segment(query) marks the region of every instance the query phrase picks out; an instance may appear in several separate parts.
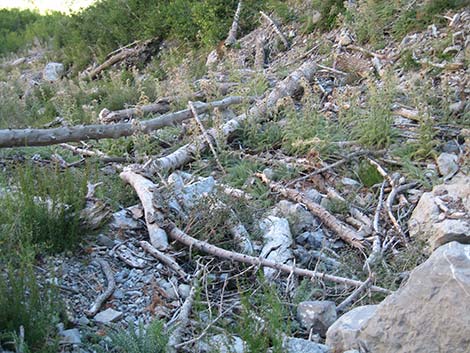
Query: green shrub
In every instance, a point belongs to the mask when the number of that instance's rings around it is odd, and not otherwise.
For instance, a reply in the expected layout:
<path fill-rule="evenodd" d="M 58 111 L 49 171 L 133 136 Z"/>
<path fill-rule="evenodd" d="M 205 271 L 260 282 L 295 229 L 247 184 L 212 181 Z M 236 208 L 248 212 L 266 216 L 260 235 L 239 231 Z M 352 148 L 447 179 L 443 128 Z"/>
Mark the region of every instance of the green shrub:
<path fill-rule="evenodd" d="M 112 350 L 105 350 L 101 347 L 97 347 L 98 351 L 105 352 L 109 351 L 123 353 L 163 353 L 167 351 L 166 349 L 168 342 L 168 335 L 165 330 L 163 321 L 154 320 L 146 329 L 141 321 L 136 328 L 132 322 L 129 325 L 128 330 L 116 327 L 110 331 L 108 336 L 111 342 Z"/>
<path fill-rule="evenodd" d="M 81 175 L 71 170 L 61 171 L 57 169 L 45 167 L 37 169 L 31 166 L 19 167 L 11 178 L 17 182 L 9 182 L 10 191 L 0 199 L 0 205 L 2 209 L 2 223 L 11 225 L 13 232 L 6 232 L 2 234 L 0 240 L 14 247 L 22 243 L 34 245 L 52 252 L 58 252 L 72 248 L 80 242 L 80 236 L 81 232 L 79 215 L 84 206 L 86 189 L 86 179 Z"/>
<path fill-rule="evenodd" d="M 59 317 L 63 312 L 63 307 L 54 289 L 48 286 L 40 285 L 36 279 L 32 264 L 34 260 L 34 253 L 26 254 L 24 249 L 17 251 L 15 261 L 0 260 L 1 267 L 0 274 L 0 345 L 4 344 L 5 348 L 15 349 L 16 351 L 31 352 L 58 352 L 55 337 L 55 325 L 60 321 Z M 27 349 L 19 350 L 20 325 L 24 330 L 24 342 Z M 0 230 L 0 234 L 9 230 L 3 226 Z"/>

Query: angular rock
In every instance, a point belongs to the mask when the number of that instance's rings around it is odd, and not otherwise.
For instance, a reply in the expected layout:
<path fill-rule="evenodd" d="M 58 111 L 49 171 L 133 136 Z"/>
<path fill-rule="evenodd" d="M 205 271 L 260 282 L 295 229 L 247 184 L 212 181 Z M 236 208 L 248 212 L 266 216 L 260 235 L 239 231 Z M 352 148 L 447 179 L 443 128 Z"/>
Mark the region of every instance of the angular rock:
<path fill-rule="evenodd" d="M 122 312 L 117 311 L 111 308 L 110 308 L 98 313 L 94 318 L 95 321 L 102 323 L 108 323 L 113 322 L 121 318 L 122 316 Z"/>
<path fill-rule="evenodd" d="M 330 301 L 306 301 L 299 303 L 297 309 L 297 319 L 304 329 L 310 330 L 323 336 L 325 335 L 329 327 L 336 321 L 337 317 L 336 306 L 334 302 Z"/>
<path fill-rule="evenodd" d="M 283 342 L 283 348 L 284 352 L 289 353 L 330 353 L 330 350 L 328 346 L 303 339 L 291 337 L 286 337 Z"/>
<path fill-rule="evenodd" d="M 111 221 L 109 225 L 113 228 L 119 230 L 134 230 L 139 229 L 142 227 L 140 223 L 135 220 L 129 215 L 128 214 L 126 209 L 116 212 L 112 215 Z"/>
<path fill-rule="evenodd" d="M 419 238 L 428 241 L 432 250 L 451 241 L 457 241 L 463 243 L 470 243 L 470 176 L 459 173 L 450 180 L 448 184 L 442 184 L 434 187 L 432 192 L 423 193 L 409 221 L 409 228 L 410 236 Z"/>
<path fill-rule="evenodd" d="M 341 353 L 346 350 L 352 348 L 360 348 L 357 342 L 357 338 L 360 332 L 368 321 L 374 314 L 377 308 L 377 305 L 367 305 L 354 308 L 340 317 L 338 320 L 331 325 L 326 334 L 326 343 L 331 349 L 333 353 Z"/>
<path fill-rule="evenodd" d="M 264 244 L 260 256 L 275 262 L 282 263 L 291 264 L 294 256 L 292 252 L 291 247 L 293 241 L 288 222 L 286 219 L 273 216 L 269 216 L 260 223 L 260 228 L 263 233 Z M 277 270 L 265 267 L 263 270 L 266 278 L 271 280 L 274 279 L 278 271 Z"/>
<path fill-rule="evenodd" d="M 47 63 L 44 69 L 43 74 L 43 78 L 44 80 L 53 82 L 59 80 L 64 74 L 65 70 L 64 65 L 60 63 L 50 62 L 51 63 Z"/>
<path fill-rule="evenodd" d="M 81 344 L 81 337 L 80 333 L 78 329 L 67 329 L 69 330 L 65 330 L 60 333 L 61 339 L 61 343 L 66 344 Z"/>
<path fill-rule="evenodd" d="M 298 235 L 304 231 L 310 230 L 315 227 L 316 228 L 318 224 L 313 215 L 305 208 L 300 204 L 291 202 L 286 200 L 282 200 L 277 204 L 273 210 L 273 215 L 276 216 L 288 219 L 293 233 L 294 235 Z"/>
<path fill-rule="evenodd" d="M 437 159 L 437 163 L 440 174 L 445 177 L 455 174 L 458 170 L 459 166 L 458 165 L 458 156 L 454 154 L 446 153 L 441 153 Z"/>
<path fill-rule="evenodd" d="M 470 345 L 470 246 L 454 242 L 439 247 L 424 263 L 411 272 L 408 282 L 401 288 L 393 294 L 387 297 L 377 308 L 375 313 L 367 322 L 358 336 L 358 340 L 371 352 L 386 352 L 403 353 L 416 352 L 437 353 L 441 352 L 468 353 Z"/>
<path fill-rule="evenodd" d="M 207 353 L 211 352 L 228 353 L 244 353 L 245 351 L 244 345 L 245 345 L 244 341 L 240 337 L 236 336 L 227 336 L 223 334 L 218 334 L 207 339 L 207 341 L 203 341 L 199 342 L 199 352 L 203 352 Z"/>

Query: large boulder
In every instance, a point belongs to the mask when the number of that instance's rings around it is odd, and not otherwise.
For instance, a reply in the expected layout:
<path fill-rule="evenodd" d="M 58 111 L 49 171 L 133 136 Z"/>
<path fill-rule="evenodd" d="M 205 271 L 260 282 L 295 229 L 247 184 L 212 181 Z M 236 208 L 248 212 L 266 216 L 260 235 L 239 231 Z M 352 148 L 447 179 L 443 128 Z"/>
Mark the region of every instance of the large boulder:
<path fill-rule="evenodd" d="M 442 184 L 434 187 L 432 191 L 423 194 L 409 221 L 409 228 L 410 236 L 425 240 L 430 244 L 432 250 L 442 245 L 452 241 L 456 241 L 466 244 L 470 244 L 470 176 L 459 173 L 447 184 Z"/>
<path fill-rule="evenodd" d="M 451 242 L 437 249 L 428 260 L 411 272 L 408 282 L 400 289 L 385 299 L 377 308 L 374 314 L 363 326 L 354 345 L 347 347 L 343 345 L 341 349 L 357 348 L 358 343 L 370 352 L 379 353 L 412 353 L 417 352 L 436 353 L 441 352 L 466 353 L 470 352 L 470 245 L 466 245 L 455 242 Z M 331 340 L 326 342 L 332 344 Z"/>

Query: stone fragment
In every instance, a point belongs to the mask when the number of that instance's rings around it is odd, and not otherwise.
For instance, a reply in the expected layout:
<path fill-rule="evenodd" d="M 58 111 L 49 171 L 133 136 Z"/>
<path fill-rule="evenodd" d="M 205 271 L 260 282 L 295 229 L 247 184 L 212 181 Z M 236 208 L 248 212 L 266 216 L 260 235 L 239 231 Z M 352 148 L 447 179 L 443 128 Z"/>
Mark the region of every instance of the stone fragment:
<path fill-rule="evenodd" d="M 245 353 L 245 344 L 243 340 L 237 336 L 228 336 L 223 334 L 219 334 L 209 338 L 205 341 L 202 341 L 198 343 L 199 352 L 208 353 L 214 352 L 223 353 Z"/>
<path fill-rule="evenodd" d="M 367 305 L 354 308 L 340 317 L 338 320 L 331 325 L 326 334 L 326 343 L 331 349 L 333 353 L 341 353 L 346 350 L 352 348 L 359 348 L 357 341 L 357 337 L 364 326 L 376 311 L 377 305 Z"/>
<path fill-rule="evenodd" d="M 47 81 L 53 82 L 58 80 L 63 76 L 65 71 L 64 66 L 64 65 L 60 63 L 50 62 L 51 63 L 47 63 L 43 71 L 43 79 Z"/>
<path fill-rule="evenodd" d="M 378 306 L 373 316 L 367 322 L 357 337 L 371 352 L 389 352 L 400 353 L 417 352 L 436 353 L 441 352 L 468 353 L 470 345 L 470 245 L 466 245 L 455 242 L 451 242 L 438 248 L 429 259 L 412 271 L 409 279 L 405 285 L 387 298 Z"/>
<path fill-rule="evenodd" d="M 437 159 L 437 163 L 440 174 L 445 177 L 452 175 L 456 173 L 459 167 L 458 164 L 458 156 L 454 154 L 446 153 L 441 153 Z"/>
<path fill-rule="evenodd" d="M 80 333 L 78 329 L 67 329 L 69 330 L 65 330 L 60 333 L 61 339 L 61 343 L 66 344 L 81 344 L 81 337 Z"/>
<path fill-rule="evenodd" d="M 109 308 L 99 313 L 94 317 L 95 322 L 96 321 L 102 323 L 108 323 L 113 322 L 121 318 L 122 316 L 122 312 L 114 310 L 115 309 Z"/>
<path fill-rule="evenodd" d="M 318 224 L 314 217 L 305 207 L 298 203 L 294 203 L 287 200 L 282 200 L 277 204 L 273 210 L 273 215 L 276 216 L 288 219 L 293 233 L 294 235 L 298 235 L 302 232 L 318 227 Z"/>
<path fill-rule="evenodd" d="M 287 353 L 330 353 L 330 349 L 327 346 L 307 340 L 299 338 L 290 337 L 286 337 L 283 342 L 283 351 Z"/>
<path fill-rule="evenodd" d="M 136 230 L 141 228 L 141 224 L 137 221 L 133 219 L 130 215 L 129 216 L 126 209 L 113 213 L 110 224 L 110 226 L 115 229 L 120 230 Z"/>
<path fill-rule="evenodd" d="M 113 248 L 115 245 L 115 244 L 114 240 L 103 234 L 99 234 L 96 240 L 99 245 L 104 246 L 109 248 Z"/>
<path fill-rule="evenodd" d="M 291 264 L 294 256 L 292 252 L 291 247 L 293 241 L 288 221 L 286 219 L 273 216 L 269 216 L 260 222 L 260 228 L 263 234 L 264 245 L 259 256 L 278 263 Z M 267 279 L 271 280 L 275 278 L 277 274 L 277 270 L 265 267 L 263 270 Z"/>
<path fill-rule="evenodd" d="M 312 20 L 311 24 L 314 25 L 318 23 L 319 23 L 322 18 L 321 13 L 319 12 L 320 11 L 314 10 L 312 15 L 311 18 L 311 22 Z"/>
<path fill-rule="evenodd" d="M 337 317 L 336 306 L 334 302 L 330 301 L 306 301 L 299 303 L 297 309 L 297 319 L 304 329 L 310 330 L 323 336 L 325 335 L 329 327 L 336 321 Z"/>
<path fill-rule="evenodd" d="M 431 192 L 424 193 L 421 197 L 409 221 L 409 228 L 410 236 L 424 240 L 428 242 L 432 250 L 451 241 L 457 241 L 463 243 L 470 243 L 470 176 L 459 173 L 452 178 L 448 183 L 435 186 Z"/>

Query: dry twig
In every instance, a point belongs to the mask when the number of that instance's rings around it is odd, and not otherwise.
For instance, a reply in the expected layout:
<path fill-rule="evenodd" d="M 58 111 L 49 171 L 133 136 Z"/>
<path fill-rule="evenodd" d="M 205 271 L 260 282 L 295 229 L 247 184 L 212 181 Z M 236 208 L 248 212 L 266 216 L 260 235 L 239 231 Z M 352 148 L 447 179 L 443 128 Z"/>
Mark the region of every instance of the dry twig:
<path fill-rule="evenodd" d="M 107 281 L 107 287 L 105 291 L 97 297 L 92 305 L 89 310 L 85 311 L 85 314 L 90 317 L 95 316 L 104 302 L 111 296 L 115 289 L 115 282 L 113 273 L 110 266 L 109 266 L 108 262 L 102 259 L 95 260 L 100 264 L 102 270 L 106 277 Z"/>

